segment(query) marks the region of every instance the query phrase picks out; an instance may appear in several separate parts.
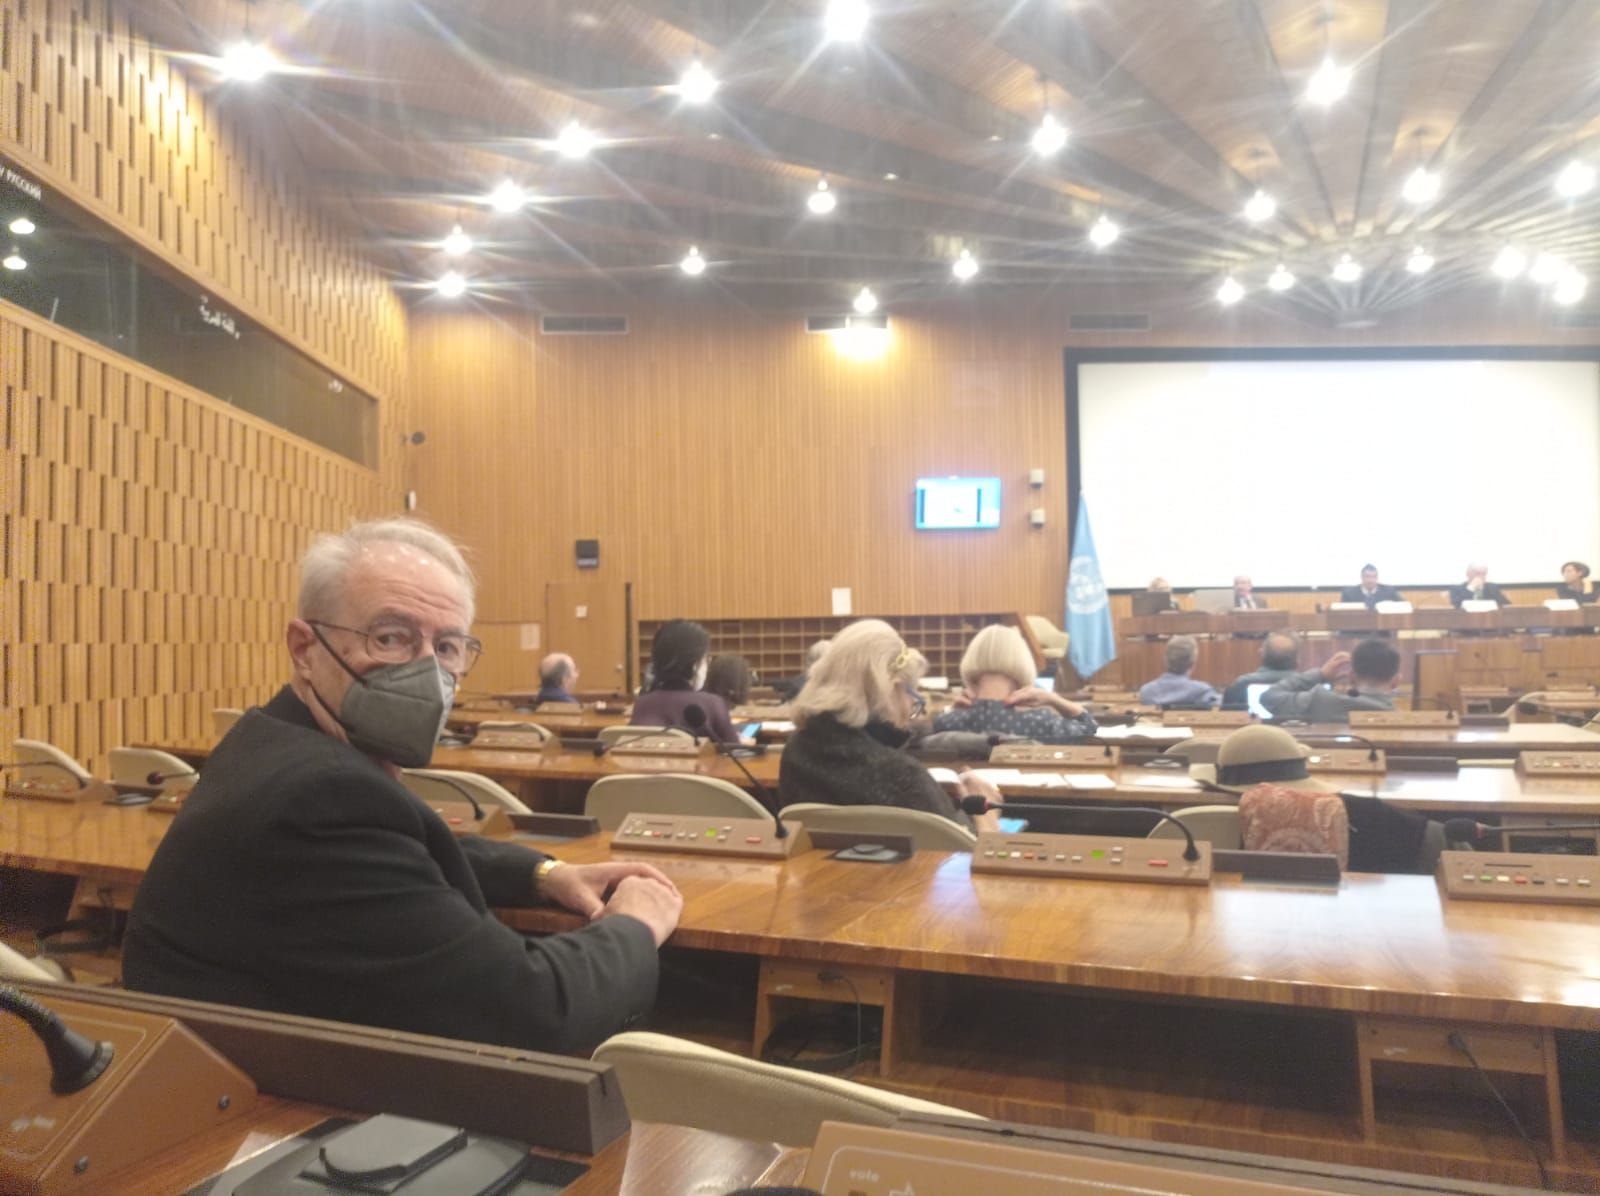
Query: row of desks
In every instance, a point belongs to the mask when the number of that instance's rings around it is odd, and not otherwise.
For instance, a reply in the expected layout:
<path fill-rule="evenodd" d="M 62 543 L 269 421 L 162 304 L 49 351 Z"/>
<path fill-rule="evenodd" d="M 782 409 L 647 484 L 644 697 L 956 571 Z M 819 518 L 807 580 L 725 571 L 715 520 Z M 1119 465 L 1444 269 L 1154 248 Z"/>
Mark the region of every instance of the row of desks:
<path fill-rule="evenodd" d="M 1552 611 L 1540 605 L 1502 607 L 1491 612 L 1471 613 L 1450 607 L 1419 607 L 1408 613 L 1384 614 L 1369 610 L 1305 612 L 1282 610 L 1234 611 L 1218 613 L 1196 612 L 1169 612 L 1156 615 L 1132 616 L 1119 620 L 1118 631 L 1125 636 L 1214 635 L 1260 635 L 1279 628 L 1302 633 L 1331 633 L 1353 635 L 1399 631 L 1488 632 L 1532 632 L 1562 630 L 1600 629 L 1600 604 L 1589 604 L 1572 611 Z"/>

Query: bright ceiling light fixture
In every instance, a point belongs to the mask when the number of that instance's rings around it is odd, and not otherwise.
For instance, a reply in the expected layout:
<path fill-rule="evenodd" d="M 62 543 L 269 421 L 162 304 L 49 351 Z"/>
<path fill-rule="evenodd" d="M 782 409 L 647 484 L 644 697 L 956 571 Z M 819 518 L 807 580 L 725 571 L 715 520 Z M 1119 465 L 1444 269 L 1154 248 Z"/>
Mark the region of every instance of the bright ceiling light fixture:
<path fill-rule="evenodd" d="M 1581 272 L 1569 266 L 1562 274 L 1551 294 L 1555 303 L 1565 306 L 1575 304 L 1584 298 L 1587 288 L 1587 279 Z"/>
<path fill-rule="evenodd" d="M 860 41 L 865 32 L 871 16 L 869 5 L 863 0 L 830 0 L 824 16 L 824 26 L 828 40 L 848 42 Z"/>
<path fill-rule="evenodd" d="M 808 196 L 807 206 L 812 213 L 819 215 L 826 215 L 834 211 L 837 205 L 837 197 L 830 189 L 826 178 L 819 178 L 815 190 Z"/>
<path fill-rule="evenodd" d="M 852 305 L 857 314 L 869 315 L 876 311 L 879 305 L 879 301 L 873 292 L 868 287 L 864 286 L 854 299 Z"/>
<path fill-rule="evenodd" d="M 1263 190 L 1257 189 L 1244 206 L 1243 213 L 1246 220 L 1252 223 L 1261 223 L 1272 218 L 1277 210 L 1277 204 L 1275 199 Z"/>
<path fill-rule="evenodd" d="M 1106 216 L 1102 214 L 1089 230 L 1088 237 L 1091 243 L 1098 248 L 1104 248 L 1109 246 L 1117 240 L 1121 231 L 1120 226 Z"/>
<path fill-rule="evenodd" d="M 459 222 L 453 226 L 450 232 L 441 243 L 441 247 L 448 256 L 455 257 L 462 257 L 471 251 L 473 244 L 471 237 L 466 233 Z"/>
<path fill-rule="evenodd" d="M 1240 301 L 1245 296 L 1245 289 L 1235 278 L 1230 275 L 1220 285 L 1216 293 L 1217 300 L 1225 306 L 1230 306 Z"/>
<path fill-rule="evenodd" d="M 1402 189 L 1403 198 L 1414 204 L 1423 204 L 1431 202 L 1439 196 L 1442 183 L 1440 173 L 1419 166 L 1407 178 Z"/>
<path fill-rule="evenodd" d="M 571 159 L 580 159 L 586 157 L 596 145 L 596 138 L 593 132 L 587 129 L 579 121 L 573 120 L 565 125 L 556 138 L 555 147 L 562 156 Z"/>
<path fill-rule="evenodd" d="M 1352 68 L 1341 65 L 1328 55 L 1308 82 L 1306 98 L 1312 103 L 1325 107 L 1330 106 L 1344 97 L 1348 92 L 1352 75 Z"/>
<path fill-rule="evenodd" d="M 1052 113 L 1047 111 L 1030 139 L 1030 144 L 1035 153 L 1043 157 L 1052 157 L 1066 145 L 1068 138 L 1068 130 Z"/>
<path fill-rule="evenodd" d="M 13 247 L 10 252 L 0 263 L 8 271 L 20 271 L 25 269 L 28 263 L 20 254 L 17 249 Z"/>
<path fill-rule="evenodd" d="M 980 267 L 970 250 L 963 248 L 958 257 L 951 267 L 953 276 L 959 281 L 966 282 L 978 274 Z"/>
<path fill-rule="evenodd" d="M 263 45 L 246 39 L 226 47 L 220 59 L 221 70 L 224 77 L 233 81 L 252 83 L 261 80 L 275 68 L 276 62 L 270 52 Z"/>
<path fill-rule="evenodd" d="M 1295 276 L 1284 264 L 1280 262 L 1269 277 L 1267 281 L 1268 288 L 1275 292 L 1283 292 L 1292 288 L 1295 284 L 1296 280 Z"/>
<path fill-rule="evenodd" d="M 678 265 L 683 273 L 691 277 L 697 277 L 704 273 L 707 266 L 706 260 L 701 254 L 697 246 L 692 247 Z"/>
<path fill-rule="evenodd" d="M 19 216 L 11 221 L 9 225 L 9 231 L 16 235 L 31 235 L 36 229 L 35 223 L 26 216 Z"/>
<path fill-rule="evenodd" d="M 704 65 L 697 55 L 682 75 L 677 86 L 678 96 L 688 103 L 699 104 L 708 102 L 715 94 L 719 86 L 719 82 Z"/>
<path fill-rule="evenodd" d="M 1506 245 L 1499 251 L 1492 264 L 1492 272 L 1503 279 L 1510 280 L 1519 277 L 1527 267 L 1528 261 L 1525 253 L 1513 245 Z"/>
<path fill-rule="evenodd" d="M 1574 159 L 1563 168 L 1557 176 L 1554 184 L 1558 194 L 1565 198 L 1578 198 L 1593 189 L 1596 183 L 1597 172 L 1595 166 L 1580 160 Z"/>
<path fill-rule="evenodd" d="M 1332 277 L 1337 281 L 1348 283 L 1356 282 L 1362 277 L 1363 267 L 1348 252 L 1341 255 L 1339 260 L 1332 269 Z"/>
<path fill-rule="evenodd" d="M 440 277 L 435 284 L 435 288 L 439 295 L 446 298 L 457 298 L 464 294 L 468 288 L 465 278 L 459 273 L 455 271 L 449 271 Z"/>
<path fill-rule="evenodd" d="M 1545 252 L 1541 252 L 1536 255 L 1528 272 L 1529 280 L 1540 285 L 1546 285 L 1556 282 L 1571 267 L 1559 256 Z"/>
<path fill-rule="evenodd" d="M 1420 245 L 1413 249 L 1406 262 L 1406 268 L 1408 272 L 1418 275 L 1427 273 L 1435 263 L 1435 258 Z"/>
<path fill-rule="evenodd" d="M 527 204 L 529 196 L 525 189 L 509 180 L 504 180 L 488 194 L 487 201 L 494 211 L 504 214 L 517 212 Z"/>

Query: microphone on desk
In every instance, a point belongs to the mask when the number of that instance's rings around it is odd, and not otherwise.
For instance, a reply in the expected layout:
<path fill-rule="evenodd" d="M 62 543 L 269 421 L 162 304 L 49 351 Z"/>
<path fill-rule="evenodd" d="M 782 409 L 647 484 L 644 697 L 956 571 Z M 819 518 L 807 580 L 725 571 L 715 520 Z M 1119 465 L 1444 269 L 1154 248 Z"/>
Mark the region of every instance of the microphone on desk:
<path fill-rule="evenodd" d="M 162 772 L 158 770 L 149 772 L 145 779 L 145 784 L 149 786 L 158 786 L 169 780 L 195 776 L 199 775 L 198 771 L 192 768 L 169 772 Z"/>
<path fill-rule="evenodd" d="M 1600 831 L 1600 822 L 1546 825 L 1487 825 L 1470 818 L 1460 817 L 1445 820 L 1444 831 L 1447 842 L 1478 844 L 1493 836 L 1509 833 L 1524 833 L 1531 834 L 1554 831 Z"/>
<path fill-rule="evenodd" d="M 661 736 L 663 731 L 659 728 L 645 730 L 629 736 L 622 736 L 609 743 L 597 742 L 593 749 L 594 758 L 600 758 L 619 747 L 641 740 Z"/>
<path fill-rule="evenodd" d="M 1136 813 L 1154 815 L 1178 827 L 1186 839 L 1186 846 L 1182 857 L 1191 862 L 1199 859 L 1200 855 L 1192 832 L 1180 819 L 1158 808 L 1152 807 L 1095 805 L 1091 809 L 1047 803 L 1014 802 L 994 803 L 979 794 L 960 798 L 959 806 L 966 813 L 975 815 L 993 811 L 1003 813 L 1029 812 L 1059 814 L 1065 812 L 1108 813 Z"/>
<path fill-rule="evenodd" d="M 744 775 L 760 796 L 762 803 L 771 815 L 775 824 L 775 836 L 779 839 L 787 838 L 789 833 L 780 816 L 776 798 L 752 773 L 735 750 L 739 745 L 726 745 L 718 743 L 718 751 L 728 757 Z M 696 702 L 684 707 L 683 718 L 696 741 L 708 733 L 708 719 L 704 708 Z"/>
<path fill-rule="evenodd" d="M 96 1042 L 67 1027 L 54 1012 L 12 986 L 0 986 L 0 1007 L 23 1020 L 44 1045 L 52 1068 L 51 1090 L 56 1094 L 65 1095 L 84 1089 L 103 1073 L 114 1057 L 115 1049 L 111 1042 Z"/>
<path fill-rule="evenodd" d="M 37 767 L 52 768 L 65 772 L 77 782 L 76 789 L 81 790 L 87 787 L 91 782 L 90 778 L 83 777 L 76 769 L 54 760 L 35 760 L 37 761 L 0 762 L 0 770 L 6 770 L 16 768 L 32 768 Z"/>
<path fill-rule="evenodd" d="M 472 808 L 475 821 L 482 822 L 485 816 L 483 809 L 479 802 L 469 789 L 452 779 L 434 772 L 427 779 L 441 783 L 455 790 L 462 795 Z"/>
<path fill-rule="evenodd" d="M 1374 742 L 1363 736 L 1348 732 L 1326 735 L 1295 735 L 1300 742 L 1337 744 L 1352 743 L 1368 748 L 1368 762 L 1377 762 L 1379 748 Z M 1313 725 L 1302 720 L 1293 720 L 1274 724 L 1282 726 L 1308 726 Z"/>

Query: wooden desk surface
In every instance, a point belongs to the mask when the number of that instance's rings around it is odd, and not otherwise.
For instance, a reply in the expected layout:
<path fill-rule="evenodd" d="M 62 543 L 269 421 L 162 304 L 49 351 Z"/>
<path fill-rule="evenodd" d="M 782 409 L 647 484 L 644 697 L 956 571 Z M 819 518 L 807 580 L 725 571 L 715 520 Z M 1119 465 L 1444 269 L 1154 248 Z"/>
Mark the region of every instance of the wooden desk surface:
<path fill-rule="evenodd" d="M 453 709 L 447 719 L 448 726 L 474 730 L 484 722 L 527 724 L 536 723 L 558 734 L 594 736 L 605 728 L 627 724 L 630 716 L 629 708 L 625 706 L 601 711 L 588 707 L 581 711 L 519 711 L 512 709 L 485 710 L 481 709 Z"/>
<path fill-rule="evenodd" d="M 1454 727 L 1418 728 L 1364 727 L 1357 734 L 1389 753 L 1450 755 L 1462 759 L 1512 756 L 1524 750 L 1600 750 L 1600 734 L 1564 724 L 1542 723 L 1522 723 L 1503 728 Z M 1350 727 L 1338 723 L 1285 727 L 1298 738 L 1321 742 L 1332 736 L 1353 734 Z M 1194 738 L 1213 740 L 1225 738 L 1232 728 L 1194 727 Z M 1139 745 L 1138 739 L 1096 737 L 1094 741 L 1122 745 Z"/>

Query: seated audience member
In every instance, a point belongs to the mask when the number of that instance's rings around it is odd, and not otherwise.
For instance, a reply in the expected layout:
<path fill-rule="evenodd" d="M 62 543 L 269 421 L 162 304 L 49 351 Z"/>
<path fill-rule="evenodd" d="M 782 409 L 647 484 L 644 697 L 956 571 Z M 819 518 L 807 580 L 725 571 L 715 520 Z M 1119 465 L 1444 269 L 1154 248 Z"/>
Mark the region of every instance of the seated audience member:
<path fill-rule="evenodd" d="M 455 688 L 481 650 L 469 633 L 474 604 L 473 579 L 455 544 L 421 522 L 395 519 L 364 523 L 314 541 L 302 560 L 298 613 L 286 628 L 291 680 L 267 705 L 247 711 L 222 740 L 157 849 L 133 903 L 124 944 L 124 981 L 133 990 L 529 1049 L 585 1053 L 650 1010 L 658 981 L 657 949 L 677 924 L 683 899 L 661 872 L 641 863 L 564 864 L 522 845 L 454 834 L 436 812 L 400 784 L 400 769 L 427 765 Z M 558 904 L 590 919 L 580 931 L 527 939 L 496 919 L 492 907 Z"/>
<path fill-rule="evenodd" d="M 652 643 L 649 686 L 635 701 L 632 709 L 631 724 L 641 726 L 664 726 L 691 730 L 682 713 L 689 705 L 698 705 L 706 715 L 706 733 L 719 742 L 739 743 L 740 739 L 732 724 L 727 703 L 720 696 L 702 691 L 708 670 L 709 635 L 699 623 L 680 619 L 667 622 L 658 630 Z"/>
<path fill-rule="evenodd" d="M 1067 743 L 1095 734 L 1096 722 L 1084 707 L 1034 685 L 1037 674 L 1035 659 L 1017 628 L 996 624 L 984 628 L 971 640 L 960 665 L 965 692 L 956 698 L 956 707 L 939 715 L 932 726 L 935 732 L 1001 733 L 1025 737 L 1043 743 Z"/>
<path fill-rule="evenodd" d="M 1600 587 L 1596 587 L 1590 580 L 1590 568 L 1585 563 L 1577 561 L 1564 562 L 1561 571 L 1564 582 L 1556 587 L 1556 597 L 1563 599 L 1570 599 L 1582 603 L 1592 603 L 1600 599 Z"/>
<path fill-rule="evenodd" d="M 1487 565 L 1475 563 L 1467 566 L 1465 582 L 1452 587 L 1448 593 L 1449 600 L 1453 606 L 1459 608 L 1468 600 L 1483 600 L 1492 601 L 1503 606 L 1508 604 L 1509 600 L 1501 589 L 1495 584 L 1487 581 Z"/>
<path fill-rule="evenodd" d="M 1157 576 L 1152 579 L 1147 587 L 1148 591 L 1154 593 L 1161 592 L 1170 594 L 1172 588 L 1170 582 L 1163 577 Z"/>
<path fill-rule="evenodd" d="M 1166 673 L 1144 684 L 1139 691 L 1140 704 L 1152 706 L 1188 706 L 1217 705 L 1221 696 L 1212 686 L 1189 675 L 1196 662 L 1199 648 L 1194 637 L 1181 635 L 1170 638 L 1165 649 Z"/>
<path fill-rule="evenodd" d="M 1250 577 L 1246 575 L 1238 575 L 1234 581 L 1234 592 L 1233 605 L 1235 609 L 1246 610 L 1266 609 L 1268 604 L 1253 593 L 1253 585 Z"/>
<path fill-rule="evenodd" d="M 572 656 L 561 653 L 552 653 L 544 658 L 540 666 L 540 689 L 533 704 L 535 709 L 546 703 L 575 703 L 579 700 L 570 692 L 570 687 L 578 681 L 579 673 Z"/>
<path fill-rule="evenodd" d="M 1224 690 L 1221 704 L 1224 709 L 1244 710 L 1248 708 L 1248 696 L 1251 685 L 1274 684 L 1293 675 L 1296 669 L 1299 642 L 1291 632 L 1275 631 L 1265 637 L 1261 650 L 1261 668 L 1239 677 Z"/>
<path fill-rule="evenodd" d="M 919 761 L 902 750 L 910 738 L 909 725 L 924 703 L 916 688 L 927 667 L 921 654 L 907 647 L 891 626 L 879 620 L 862 620 L 844 627 L 818 662 L 792 707 L 797 729 L 780 756 L 779 805 L 807 802 L 849 805 L 883 805 L 930 812 L 979 830 L 998 830 L 998 817 L 993 811 L 974 817 L 965 814 Z M 961 792 L 999 802 L 998 791 L 969 772 L 961 776 Z"/>
<path fill-rule="evenodd" d="M 1340 603 L 1364 603 L 1370 610 L 1380 602 L 1403 601 L 1401 594 L 1395 587 L 1379 583 L 1379 574 L 1376 566 L 1369 563 L 1361 569 L 1361 585 L 1343 588 L 1340 595 Z"/>
<path fill-rule="evenodd" d="M 1357 644 L 1353 652 L 1337 652 L 1320 668 L 1292 674 L 1262 694 L 1261 703 L 1276 720 L 1294 718 L 1313 723 L 1346 723 L 1351 710 L 1394 710 L 1393 694 L 1400 667 L 1400 655 L 1386 640 L 1366 639 Z M 1325 688 L 1347 675 L 1352 675 L 1352 685 L 1347 691 Z"/>
<path fill-rule="evenodd" d="M 778 680 L 773 687 L 779 698 L 786 702 L 792 701 L 802 689 L 812 668 L 828 649 L 832 641 L 825 639 L 816 641 L 810 645 L 806 652 L 804 670 L 795 676 Z"/>
<path fill-rule="evenodd" d="M 722 654 L 712 659 L 707 669 L 704 692 L 720 697 L 730 709 L 748 703 L 753 680 L 752 670 L 744 657 L 736 654 Z"/>

